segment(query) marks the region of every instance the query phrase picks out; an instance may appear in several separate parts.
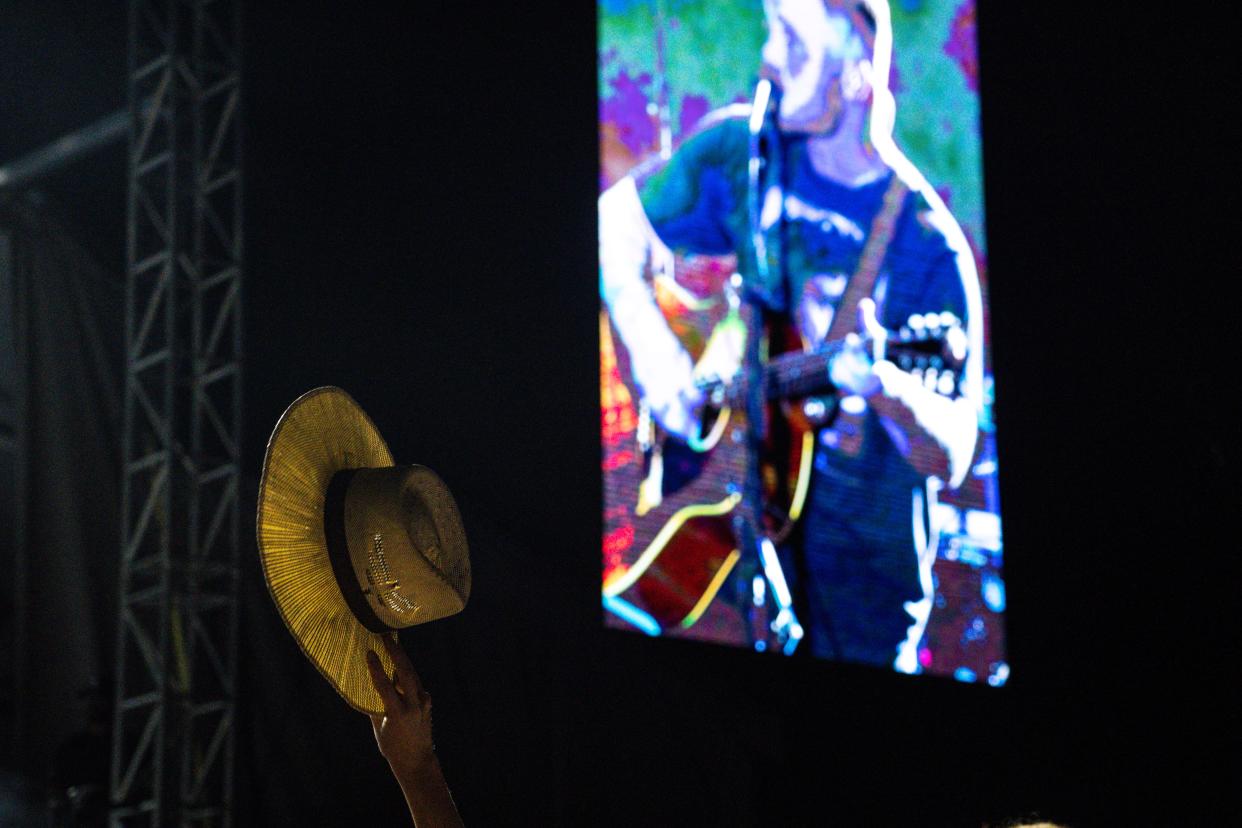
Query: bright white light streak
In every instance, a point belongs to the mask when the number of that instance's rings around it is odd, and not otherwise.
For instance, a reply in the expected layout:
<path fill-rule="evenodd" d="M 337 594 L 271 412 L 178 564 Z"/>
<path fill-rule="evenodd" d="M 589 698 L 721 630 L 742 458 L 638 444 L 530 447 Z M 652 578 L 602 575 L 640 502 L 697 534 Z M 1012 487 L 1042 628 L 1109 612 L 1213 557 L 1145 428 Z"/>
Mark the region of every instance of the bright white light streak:
<path fill-rule="evenodd" d="M 792 597 L 781 568 L 775 547 L 769 538 L 765 537 L 761 539 L 761 556 L 765 573 L 771 585 L 779 606 L 783 609 L 789 608 L 792 604 Z"/>

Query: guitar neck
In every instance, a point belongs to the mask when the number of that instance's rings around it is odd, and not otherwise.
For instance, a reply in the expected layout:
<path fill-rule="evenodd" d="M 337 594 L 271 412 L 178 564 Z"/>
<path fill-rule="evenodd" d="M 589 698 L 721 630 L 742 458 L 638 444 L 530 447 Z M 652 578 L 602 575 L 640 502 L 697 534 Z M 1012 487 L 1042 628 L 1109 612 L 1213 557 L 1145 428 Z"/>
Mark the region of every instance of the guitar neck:
<path fill-rule="evenodd" d="M 765 398 L 769 400 L 789 399 L 830 392 L 835 388 L 829 378 L 829 364 L 843 348 L 845 343 L 838 341 L 822 345 L 813 351 L 784 353 L 770 359 L 764 367 L 762 377 Z M 892 336 L 887 340 L 886 357 L 908 370 L 925 368 L 952 373 L 960 366 L 946 353 L 944 336 L 938 333 L 932 336 Z M 714 403 L 736 408 L 745 406 L 751 379 L 745 371 L 741 371 L 728 383 L 715 380 L 700 386 Z"/>
<path fill-rule="evenodd" d="M 830 391 L 833 387 L 828 377 L 829 362 L 843 349 L 841 343 L 835 342 L 811 352 L 794 352 L 780 355 L 770 361 L 765 372 L 765 383 L 766 397 L 771 400 L 806 396 L 813 393 Z"/>
<path fill-rule="evenodd" d="M 793 398 L 830 391 L 833 387 L 828 376 L 828 370 L 831 360 L 842 348 L 841 343 L 836 342 L 822 346 L 813 352 L 791 352 L 774 357 L 764 366 L 763 381 L 765 397 L 770 400 Z M 749 377 L 743 372 L 737 375 L 731 383 L 724 387 L 724 404 L 733 407 L 744 406 L 749 388 Z"/>

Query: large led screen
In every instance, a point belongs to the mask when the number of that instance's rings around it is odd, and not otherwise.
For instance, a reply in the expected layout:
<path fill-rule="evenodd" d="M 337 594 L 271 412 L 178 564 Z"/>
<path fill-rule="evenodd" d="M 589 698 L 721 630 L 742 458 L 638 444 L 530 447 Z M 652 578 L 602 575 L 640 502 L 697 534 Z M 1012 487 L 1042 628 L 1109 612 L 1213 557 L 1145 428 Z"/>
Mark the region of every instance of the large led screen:
<path fill-rule="evenodd" d="M 1003 617 L 1005 602 L 989 352 L 974 4 L 972 0 L 768 0 L 601 0 L 598 11 L 600 339 L 602 470 L 604 485 L 602 597 L 606 625 L 641 634 L 692 639 L 787 655 L 800 654 L 997 685 L 1007 680 Z"/>

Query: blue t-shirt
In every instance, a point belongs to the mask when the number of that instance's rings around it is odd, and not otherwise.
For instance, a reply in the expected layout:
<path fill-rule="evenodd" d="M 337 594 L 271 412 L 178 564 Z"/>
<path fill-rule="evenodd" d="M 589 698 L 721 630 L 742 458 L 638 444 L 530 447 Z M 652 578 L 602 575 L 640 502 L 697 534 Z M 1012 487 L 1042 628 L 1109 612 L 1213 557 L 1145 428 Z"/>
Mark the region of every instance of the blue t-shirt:
<path fill-rule="evenodd" d="M 805 139 L 785 136 L 779 160 L 769 164 L 783 186 L 775 195 L 780 211 L 765 210 L 765 237 L 769 255 L 769 284 L 758 285 L 772 310 L 788 312 L 794 320 L 812 316 L 810 302 L 834 306 L 854 272 L 892 179 L 891 172 L 864 186 L 850 187 L 821 177 L 811 165 Z M 924 596 L 917 571 L 914 507 L 927 481 L 910 466 L 873 413 L 867 413 L 861 452 L 852 456 L 823 447 L 816 453 L 812 495 L 804 524 L 807 547 L 830 545 L 858 558 L 874 582 L 870 585 L 912 601 Z M 643 207 L 657 235 L 673 251 L 686 254 L 737 254 L 739 272 L 754 285 L 758 280 L 748 206 L 749 135 L 745 119 L 726 116 L 706 125 L 690 138 L 659 168 L 637 176 Z M 966 294 L 954 251 L 930 220 L 931 208 L 924 197 L 914 190 L 905 195 L 873 292 L 881 324 L 898 330 L 912 314 L 947 311 L 967 323 Z"/>

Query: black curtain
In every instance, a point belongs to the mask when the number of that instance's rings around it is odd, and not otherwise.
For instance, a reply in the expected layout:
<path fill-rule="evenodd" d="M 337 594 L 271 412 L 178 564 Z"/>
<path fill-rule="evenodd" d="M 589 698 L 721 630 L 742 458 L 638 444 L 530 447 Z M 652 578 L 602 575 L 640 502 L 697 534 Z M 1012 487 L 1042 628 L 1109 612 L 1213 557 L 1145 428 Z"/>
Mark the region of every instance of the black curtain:
<path fill-rule="evenodd" d="M 7 503 L 0 531 L 8 545 L 2 578 L 5 594 L 3 618 L 7 687 L 5 764 L 37 783 L 83 781 L 107 769 L 105 700 L 111 697 L 117 593 L 123 316 L 123 284 L 98 264 L 41 198 L 29 196 L 0 203 L 0 236 L 7 238 L 8 258 L 0 324 L 6 325 L 0 344 L 0 417 L 14 447 L 8 475 L 0 475 L 0 502 Z"/>
<path fill-rule="evenodd" d="M 568 731 L 582 725 L 564 677 L 584 665 L 569 642 L 581 623 L 571 600 L 533 612 L 527 604 L 561 588 L 570 591 L 564 571 L 497 529 L 495 522 L 462 498 L 460 502 L 471 548 L 474 576 L 470 607 L 458 616 L 402 631 L 400 637 L 433 698 L 437 751 L 466 824 L 566 824 L 567 814 L 556 812 L 571 802 Z M 346 824 L 399 825 L 410 819 L 399 788 L 376 747 L 368 718 L 349 709 L 303 655 L 281 621 L 266 588 L 256 550 L 251 545 L 242 552 L 241 640 L 238 712 L 238 814 L 264 825 Z"/>

